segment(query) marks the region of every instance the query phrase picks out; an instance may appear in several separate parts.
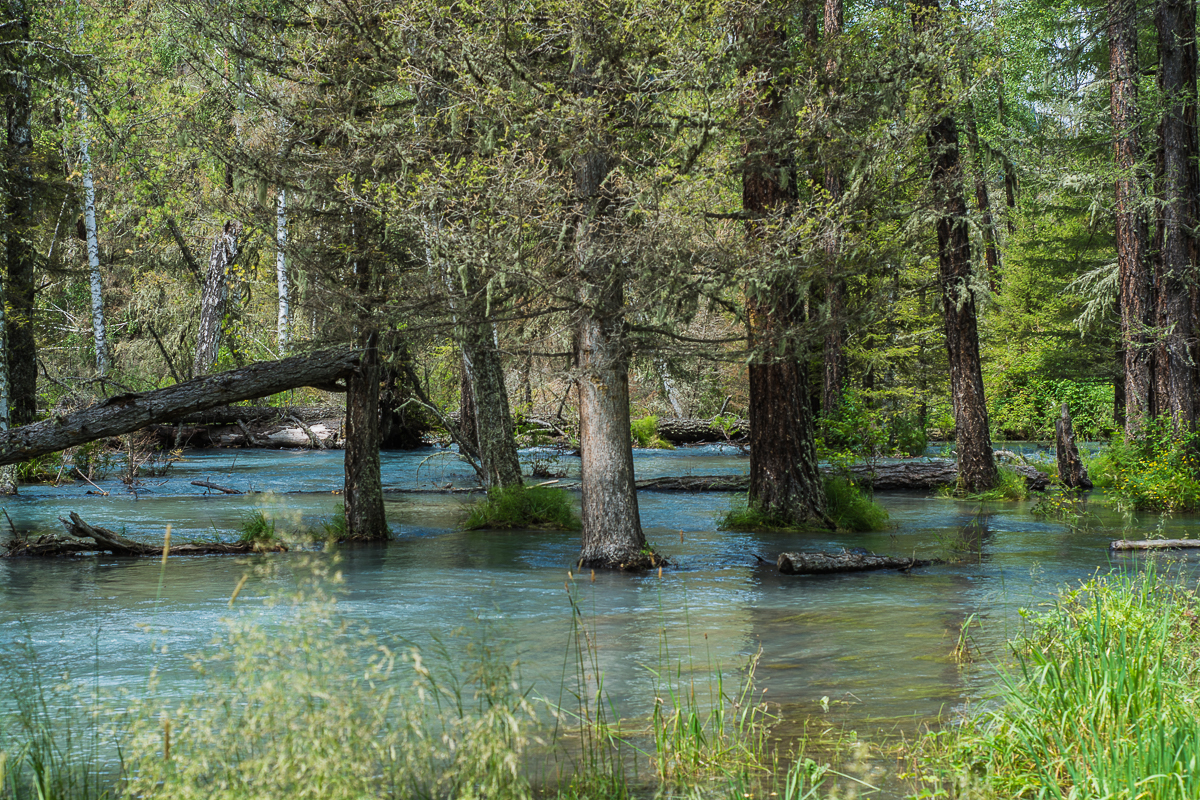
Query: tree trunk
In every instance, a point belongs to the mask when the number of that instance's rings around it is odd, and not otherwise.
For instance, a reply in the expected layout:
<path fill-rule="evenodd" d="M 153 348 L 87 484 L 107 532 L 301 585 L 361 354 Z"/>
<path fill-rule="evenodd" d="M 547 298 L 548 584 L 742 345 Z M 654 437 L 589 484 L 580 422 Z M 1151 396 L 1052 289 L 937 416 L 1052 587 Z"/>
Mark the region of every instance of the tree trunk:
<path fill-rule="evenodd" d="M 32 114 L 32 86 L 26 61 L 28 53 L 26 43 L 30 41 L 30 16 L 24 0 L 9 0 L 6 9 L 10 24 L 5 27 L 5 37 L 9 42 L 5 50 L 7 133 L 6 167 L 7 171 L 7 219 L 4 233 L 7 268 L 7 337 L 11 423 L 21 425 L 34 421 L 37 414 L 36 374 L 36 345 L 34 331 L 36 253 L 32 241 L 36 223 L 34 205 Z"/>
<path fill-rule="evenodd" d="M 840 275 L 841 230 L 837 216 L 840 212 L 839 205 L 843 197 L 842 173 L 836 157 L 825 159 L 824 185 L 830 210 L 824 245 L 826 264 L 826 277 L 825 286 L 828 317 L 823 349 L 823 389 L 821 411 L 827 416 L 840 405 L 846 380 L 845 329 L 846 286 Z M 843 25 L 843 0 L 824 0 L 824 27 L 827 46 L 837 46 Z M 827 59 L 825 71 L 830 84 L 830 106 L 836 106 L 839 89 L 837 53 Z"/>
<path fill-rule="evenodd" d="M 1000 283 L 1000 261 L 994 222 L 991 209 L 982 152 L 979 141 L 973 105 L 969 101 L 966 106 L 966 115 L 965 126 L 974 163 L 974 191 L 977 208 L 980 214 L 980 224 L 984 246 L 984 262 L 989 286 L 993 292 L 998 290 Z"/>
<path fill-rule="evenodd" d="M 89 141 L 86 129 L 88 113 L 87 108 L 88 93 L 86 83 L 79 81 L 80 115 L 85 128 L 80 144 L 84 194 L 84 216 L 91 297 L 91 313 L 97 369 L 101 377 L 108 375 L 111 364 L 107 342 L 103 307 L 102 278 L 100 269 L 94 186 L 89 148 Z"/>
<path fill-rule="evenodd" d="M 800 305 L 793 291 L 780 280 L 776 285 L 749 290 L 747 301 L 752 359 L 749 365 L 750 481 L 748 500 L 754 509 L 774 519 L 792 524 L 815 522 L 833 527 L 825 511 L 825 496 L 816 463 L 815 440 L 807 377 L 795 344 L 790 341 L 791 327 L 798 320 Z M 749 131 L 743 144 L 742 207 L 750 217 L 746 234 L 752 244 L 770 233 L 763 219 L 785 211 L 794 194 L 794 180 L 789 180 L 787 159 L 785 110 L 777 75 L 761 85 L 758 95 L 743 101 L 742 113 Z M 749 50 L 747 69 L 773 69 L 787 48 L 784 21 L 773 19 L 745 24 L 739 32 Z"/>
<path fill-rule="evenodd" d="M 1093 485 L 1082 462 L 1075 442 L 1072 421 L 1069 415 L 1068 406 L 1065 402 L 1062 406 L 1061 416 L 1055 422 L 1057 464 L 1059 471 L 1059 480 L 1065 486 L 1072 489 L 1091 490 Z"/>
<path fill-rule="evenodd" d="M 950 369 L 950 380 L 955 420 L 960 489 L 969 492 L 979 492 L 993 487 L 999 479 L 991 445 L 979 350 L 976 303 L 963 188 L 963 178 L 956 123 L 953 116 L 936 107 L 927 139 L 931 168 L 931 186 L 939 214 L 936 227 L 939 257 L 939 279 L 942 291 L 944 326 Z M 939 24 L 940 7 L 937 0 L 921 0 L 914 12 L 914 27 L 919 35 L 935 31 Z M 935 80 L 932 92 L 935 97 L 941 94 L 940 82 Z"/>
<path fill-rule="evenodd" d="M 1143 204 L 1143 190 L 1137 173 L 1142 155 L 1137 104 L 1140 74 L 1137 49 L 1136 3 L 1131 0 L 1109 0 L 1110 97 L 1114 158 L 1117 174 L 1115 185 L 1115 233 L 1119 272 L 1119 307 L 1124 380 L 1124 424 L 1127 437 L 1136 437 L 1152 414 L 1155 309 L 1153 279 L 1147 252 L 1148 227 Z"/>
<path fill-rule="evenodd" d="M 221 336 L 227 311 L 228 286 L 227 281 L 228 272 L 238 257 L 238 241 L 242 227 L 237 221 L 228 221 L 217 235 L 211 250 L 208 270 L 202 293 L 201 315 L 193 367 L 193 375 L 202 375 L 209 371 L 217 359 L 221 342 Z"/>
<path fill-rule="evenodd" d="M 520 485 L 522 481 L 512 419 L 503 370 L 492 324 L 485 319 L 473 315 L 464 321 L 461 346 L 464 370 L 474 401 L 475 440 L 482 467 L 486 475 L 485 488 Z M 460 420 L 460 428 L 467 425 L 467 420 Z M 475 305 L 475 301 L 468 301 L 469 305 Z"/>
<path fill-rule="evenodd" d="M 624 304 L 621 267 L 611 254 L 614 237 L 610 190 L 605 184 L 613 165 L 605 152 L 593 151 L 582 156 L 576 171 L 576 193 L 580 206 L 575 232 L 575 256 L 580 282 L 580 314 L 578 348 L 581 473 L 582 546 L 579 562 L 582 567 L 646 568 L 658 562 L 649 550 L 641 527 L 634 476 L 629 412 L 628 347 L 625 337 Z"/>
<path fill-rule="evenodd" d="M 277 316 L 277 339 L 279 354 L 285 355 L 290 343 L 290 308 L 289 304 L 290 284 L 286 261 L 286 252 L 288 244 L 288 219 L 286 205 L 286 190 L 280 187 L 277 197 L 276 221 L 277 225 L 276 238 L 277 253 L 276 258 L 278 315 Z"/>
<path fill-rule="evenodd" d="M 359 353 L 348 349 L 336 349 L 270 362 L 265 362 L 230 371 L 204 376 L 155 391 L 117 395 L 98 404 L 66 416 L 60 416 L 0 433 L 0 465 L 11 464 L 92 441 L 131 432 L 151 424 L 175 420 L 185 415 L 232 403 L 266 396 L 302 386 L 314 386 L 325 389 L 336 388 L 333 383 L 354 371 L 359 361 Z"/>
<path fill-rule="evenodd" d="M 344 503 L 347 528 L 347 538 L 361 540 L 386 539 L 391 535 L 385 519 L 381 476 L 379 418 L 380 372 L 376 333 L 365 336 L 363 353 L 357 369 L 349 373 L 346 381 L 345 468 Z"/>
<path fill-rule="evenodd" d="M 1194 59 L 1195 37 L 1195 4 L 1189 0 L 1160 0 L 1156 12 L 1159 48 L 1159 84 L 1165 107 L 1161 125 L 1163 154 L 1162 217 L 1162 276 L 1160 306 L 1165 326 L 1165 385 L 1169 394 L 1164 410 L 1170 412 L 1175 433 L 1193 430 L 1196 418 L 1194 374 L 1191 353 L 1193 332 L 1190 294 L 1193 275 L 1191 231 L 1196 221 L 1195 200 L 1192 196 L 1191 162 L 1196 156 L 1195 80 Z"/>

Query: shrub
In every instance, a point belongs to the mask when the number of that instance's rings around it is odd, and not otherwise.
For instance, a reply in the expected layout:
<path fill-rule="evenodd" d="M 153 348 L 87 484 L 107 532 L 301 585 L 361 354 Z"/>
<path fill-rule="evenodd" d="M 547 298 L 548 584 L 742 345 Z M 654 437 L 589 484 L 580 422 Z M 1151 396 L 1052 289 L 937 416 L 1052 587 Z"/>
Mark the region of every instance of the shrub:
<path fill-rule="evenodd" d="M 998 466 L 998 483 L 991 489 L 976 493 L 962 495 L 963 499 L 979 502 L 1010 500 L 1025 500 L 1031 495 L 1024 475 L 1005 466 Z M 954 487 L 947 487 L 943 490 L 939 490 L 939 494 L 945 496 L 958 496 L 958 490 Z"/>
<path fill-rule="evenodd" d="M 640 419 L 631 421 L 631 436 L 635 445 L 640 448 L 661 449 L 674 449 L 671 444 L 661 439 L 657 433 L 658 418 L 654 416 L 647 416 Z"/>
<path fill-rule="evenodd" d="M 838 477 L 830 477 L 823 482 L 827 506 L 827 512 L 840 529 L 858 532 L 878 531 L 886 528 L 889 518 L 888 512 L 870 496 L 859 489 L 852 481 Z"/>
<path fill-rule="evenodd" d="M 1120 437 L 1116 438 L 1107 449 L 1090 460 L 1089 474 L 1095 484 L 1106 487 L 1118 507 L 1141 511 L 1186 511 L 1200 508 L 1200 482 L 1197 478 L 1200 462 L 1197 453 L 1197 433 L 1190 433 L 1178 436 L 1173 433 L 1169 417 L 1164 416 L 1147 424 L 1141 437 L 1130 440 Z"/>
<path fill-rule="evenodd" d="M 515 485 L 490 489 L 487 498 L 472 507 L 463 527 L 469 530 L 486 528 L 497 529 L 511 529 L 540 528 L 566 530 L 580 529 L 580 521 L 574 510 L 571 496 L 563 489 L 541 486 L 529 487 Z"/>

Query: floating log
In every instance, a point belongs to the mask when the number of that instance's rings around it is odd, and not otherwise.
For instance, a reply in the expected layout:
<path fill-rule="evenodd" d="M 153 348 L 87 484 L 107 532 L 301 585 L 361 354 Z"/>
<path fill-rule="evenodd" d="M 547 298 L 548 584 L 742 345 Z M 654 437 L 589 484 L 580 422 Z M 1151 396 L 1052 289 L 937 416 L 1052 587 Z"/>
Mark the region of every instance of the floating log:
<path fill-rule="evenodd" d="M 224 487 L 207 481 L 198 480 L 190 482 L 193 485 L 218 491 L 227 494 L 237 495 L 244 493 L 239 490 Z"/>
<path fill-rule="evenodd" d="M 8 558 L 24 556 L 37 557 L 49 557 L 92 552 L 109 552 L 118 556 L 161 557 L 164 549 L 162 545 L 152 545 L 134 541 L 103 527 L 90 525 L 81 519 L 76 512 L 71 512 L 69 520 L 61 519 L 66 529 L 66 535 L 47 534 L 34 539 L 23 539 L 15 538 L 8 543 L 2 557 Z M 170 546 L 167 555 L 244 554 L 267 550 L 286 551 L 287 547 L 280 542 L 269 546 L 247 542 L 189 542 Z"/>
<path fill-rule="evenodd" d="M 1159 549 L 1181 549 L 1200 548 L 1200 539 L 1174 539 L 1168 540 L 1163 539 L 1159 540 L 1118 540 L 1111 542 L 1110 549 L 1117 551 L 1152 550 Z"/>
<path fill-rule="evenodd" d="M 779 554 L 776 564 L 779 571 L 785 574 L 827 574 L 895 569 L 903 571 L 907 571 L 915 567 L 923 567 L 944 562 L 937 560 L 921 560 L 910 557 L 881 556 L 865 552 L 852 552 L 843 550 L 840 554 L 788 552 Z"/>

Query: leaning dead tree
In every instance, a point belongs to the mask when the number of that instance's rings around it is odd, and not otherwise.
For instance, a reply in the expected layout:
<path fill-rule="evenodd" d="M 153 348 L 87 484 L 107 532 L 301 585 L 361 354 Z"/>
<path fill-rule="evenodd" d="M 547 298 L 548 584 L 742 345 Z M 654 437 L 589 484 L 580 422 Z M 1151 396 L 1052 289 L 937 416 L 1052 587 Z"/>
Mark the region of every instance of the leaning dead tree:
<path fill-rule="evenodd" d="M 340 388 L 335 383 L 359 369 L 360 353 L 347 347 L 253 365 L 197 378 L 155 391 L 121 394 L 69 415 L 52 417 L 40 422 L 0 432 L 0 465 L 12 464 L 96 440 L 131 432 L 151 424 L 165 422 L 227 404 L 267 396 L 296 387 Z"/>
<path fill-rule="evenodd" d="M 201 316 L 193 365 L 193 374 L 199 375 L 207 372 L 216 361 L 219 351 L 222 329 L 225 319 L 228 294 L 228 274 L 238 257 L 241 226 L 237 221 L 228 221 L 215 238 L 211 252 L 208 271 L 202 291 Z"/>

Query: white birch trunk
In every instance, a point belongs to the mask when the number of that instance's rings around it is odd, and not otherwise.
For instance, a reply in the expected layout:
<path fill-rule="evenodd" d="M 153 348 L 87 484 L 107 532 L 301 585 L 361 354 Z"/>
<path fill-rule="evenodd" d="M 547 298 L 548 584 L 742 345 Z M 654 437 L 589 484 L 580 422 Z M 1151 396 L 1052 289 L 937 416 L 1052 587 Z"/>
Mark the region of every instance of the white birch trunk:
<path fill-rule="evenodd" d="M 286 208 L 286 190 L 281 188 L 277 195 L 277 256 L 276 260 L 278 303 L 278 346 L 281 354 L 286 354 L 289 343 L 290 311 L 289 304 L 290 283 L 286 265 L 286 250 L 288 242 L 288 220 Z"/>
<path fill-rule="evenodd" d="M 81 162 L 83 170 L 84 204 L 84 220 L 87 240 L 86 245 L 89 268 L 89 279 L 91 295 L 91 315 L 97 368 L 101 376 L 108 375 L 111 365 L 107 342 L 103 306 L 102 283 L 99 261 L 94 187 L 87 130 L 87 85 L 81 80 L 79 84 L 80 114 L 84 126 L 81 141 Z"/>

